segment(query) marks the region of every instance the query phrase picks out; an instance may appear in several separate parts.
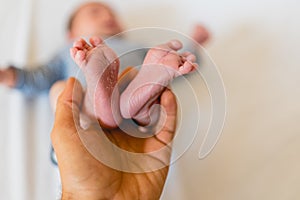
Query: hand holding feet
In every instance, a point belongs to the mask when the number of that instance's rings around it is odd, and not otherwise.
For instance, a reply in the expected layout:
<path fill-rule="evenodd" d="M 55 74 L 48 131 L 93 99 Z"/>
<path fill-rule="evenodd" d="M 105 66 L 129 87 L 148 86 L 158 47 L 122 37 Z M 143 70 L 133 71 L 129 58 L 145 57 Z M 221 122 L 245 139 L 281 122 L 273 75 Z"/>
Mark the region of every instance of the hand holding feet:
<path fill-rule="evenodd" d="M 182 48 L 182 44 L 176 40 L 172 40 L 167 43 L 158 46 L 149 50 L 147 54 L 142 67 L 135 78 L 134 78 L 119 98 L 119 90 L 115 87 L 117 82 L 119 66 L 119 61 L 113 50 L 106 46 L 101 39 L 97 37 L 90 38 L 90 45 L 82 39 L 75 42 L 73 47 L 70 51 L 72 57 L 82 70 L 86 78 L 87 88 L 83 106 L 83 112 L 87 113 L 89 117 L 99 120 L 101 125 L 108 128 L 116 128 L 120 122 L 122 117 L 127 118 L 131 118 L 135 120 L 141 125 L 152 125 L 151 118 L 154 117 L 158 119 L 159 111 L 152 112 L 153 104 L 158 101 L 159 97 L 165 88 L 172 80 L 178 76 L 186 74 L 194 70 L 197 66 L 195 56 L 187 51 L 181 54 L 176 52 Z"/>

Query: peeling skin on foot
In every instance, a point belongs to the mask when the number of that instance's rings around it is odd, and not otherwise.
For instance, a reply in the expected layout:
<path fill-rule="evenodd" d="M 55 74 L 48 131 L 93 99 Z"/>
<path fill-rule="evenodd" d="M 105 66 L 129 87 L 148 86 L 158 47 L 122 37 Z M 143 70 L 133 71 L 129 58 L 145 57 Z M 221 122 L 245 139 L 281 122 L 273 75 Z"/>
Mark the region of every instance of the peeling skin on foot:
<path fill-rule="evenodd" d="M 178 76 L 189 73 L 194 70 L 197 65 L 195 63 L 195 56 L 188 52 L 180 54 L 177 51 L 182 48 L 182 43 L 176 40 L 172 40 L 167 43 L 160 45 L 149 50 L 147 54 L 141 69 L 120 96 L 118 89 L 116 86 L 118 80 L 119 64 L 120 64 L 116 54 L 109 47 L 105 45 L 101 39 L 94 37 L 90 39 L 90 45 L 82 39 L 74 43 L 74 47 L 70 51 L 72 57 L 82 70 L 86 78 L 87 86 L 84 103 L 84 107 L 86 112 L 89 117 L 97 119 L 103 127 L 114 128 L 118 126 L 122 118 L 131 118 L 143 125 L 149 125 L 151 119 L 158 119 L 158 117 L 150 116 L 150 111 L 163 91 L 172 80 Z"/>
<path fill-rule="evenodd" d="M 115 98 L 112 98 L 115 87 L 117 83 L 119 68 L 119 61 L 116 55 L 113 50 L 104 44 L 101 38 L 96 37 L 92 37 L 90 40 L 90 45 L 82 39 L 74 43 L 73 47 L 70 51 L 72 57 L 77 64 L 82 70 L 86 78 L 87 88 L 84 100 L 84 109 L 87 115 L 91 118 L 96 118 L 100 123 L 103 127 L 114 128 L 119 124 L 121 118 L 119 112 L 119 108 L 115 108 L 111 106 L 113 101 L 117 101 L 118 105 L 119 97 L 119 93 L 115 94 Z"/>

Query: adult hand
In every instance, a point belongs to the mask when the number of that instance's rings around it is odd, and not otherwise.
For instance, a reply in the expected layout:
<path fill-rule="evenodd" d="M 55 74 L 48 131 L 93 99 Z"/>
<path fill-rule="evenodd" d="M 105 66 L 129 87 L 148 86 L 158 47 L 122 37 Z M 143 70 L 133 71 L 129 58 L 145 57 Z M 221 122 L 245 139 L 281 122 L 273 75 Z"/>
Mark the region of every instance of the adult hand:
<path fill-rule="evenodd" d="M 79 127 L 79 119 L 80 107 L 83 95 L 82 88 L 75 79 L 71 78 L 67 83 L 65 89 L 59 98 L 57 104 L 55 122 L 51 137 L 56 154 L 62 183 L 62 199 L 86 199 L 90 200 L 97 199 L 159 199 L 168 173 L 170 157 L 170 145 L 169 150 L 163 151 L 153 159 L 166 163 L 165 167 L 150 172 L 140 173 L 131 173 L 113 169 L 97 159 L 88 151 L 79 135 L 79 133 L 89 136 L 97 135 L 97 130 L 92 128 L 84 130 Z M 130 152 L 141 153 L 153 152 L 171 143 L 176 129 L 176 124 L 177 104 L 174 96 L 168 89 L 161 95 L 161 106 L 165 109 L 166 119 L 163 127 L 157 135 L 147 138 L 137 138 L 130 136 L 118 129 L 112 130 L 104 130 L 107 138 L 119 147 Z M 107 149 L 103 146 L 98 145 L 97 147 L 104 155 Z M 106 156 L 118 159 L 118 155 L 111 154 Z M 137 167 L 141 166 L 146 163 L 140 163 L 138 162 L 133 164 Z M 121 168 L 124 163 L 119 162 Z"/>

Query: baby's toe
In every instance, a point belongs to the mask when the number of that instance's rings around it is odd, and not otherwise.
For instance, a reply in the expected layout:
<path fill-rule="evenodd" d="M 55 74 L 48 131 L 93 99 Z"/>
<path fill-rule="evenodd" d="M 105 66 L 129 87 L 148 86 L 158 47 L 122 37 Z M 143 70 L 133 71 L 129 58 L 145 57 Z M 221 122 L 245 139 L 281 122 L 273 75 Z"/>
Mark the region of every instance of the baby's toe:
<path fill-rule="evenodd" d="M 71 48 L 70 49 L 70 54 L 72 59 L 75 59 L 76 54 L 78 50 L 76 49 L 78 48 L 73 48 L 75 47 Z"/>
<path fill-rule="evenodd" d="M 187 57 L 187 61 L 191 62 L 193 62 L 191 63 L 196 62 L 196 56 L 192 54 L 188 56 Z"/>
<path fill-rule="evenodd" d="M 164 52 L 166 52 L 166 53 L 171 51 L 176 52 L 181 49 L 183 45 L 182 44 L 180 41 L 176 40 L 170 40 L 170 41 L 164 44 L 162 44 L 158 46 L 153 48 L 154 51 L 161 50 Z"/>
<path fill-rule="evenodd" d="M 183 75 L 188 73 L 192 71 L 197 67 L 196 65 L 198 64 L 194 63 L 191 63 L 193 62 L 186 61 L 183 65 L 179 67 L 179 73 Z"/>
<path fill-rule="evenodd" d="M 74 47 L 80 50 L 86 50 L 84 49 L 88 50 L 91 50 L 92 46 L 88 44 L 85 40 L 81 38 L 81 39 L 78 40 L 74 42 L 73 47 Z"/>
<path fill-rule="evenodd" d="M 182 44 L 179 40 L 172 40 L 167 43 L 166 44 L 167 47 L 172 50 L 176 51 L 182 48 L 183 45 Z"/>
<path fill-rule="evenodd" d="M 82 39 L 80 39 L 78 40 L 73 43 L 73 47 L 79 49 L 83 49 L 84 47 L 84 43 L 86 42 Z"/>
<path fill-rule="evenodd" d="M 103 42 L 103 41 L 101 37 L 93 36 L 95 37 L 92 37 L 89 39 L 90 43 L 93 47 L 96 47 L 104 43 Z"/>
<path fill-rule="evenodd" d="M 196 70 L 199 66 L 197 63 L 193 63 L 193 67 L 191 71 L 192 72 Z"/>
<path fill-rule="evenodd" d="M 78 50 L 76 54 L 75 55 L 75 61 L 78 66 L 81 67 L 84 60 L 86 56 L 86 53 L 82 50 Z"/>
<path fill-rule="evenodd" d="M 196 62 L 196 56 L 193 54 L 189 52 L 185 52 L 180 54 L 184 59 L 185 60 L 187 60 L 193 63 L 194 62 Z"/>

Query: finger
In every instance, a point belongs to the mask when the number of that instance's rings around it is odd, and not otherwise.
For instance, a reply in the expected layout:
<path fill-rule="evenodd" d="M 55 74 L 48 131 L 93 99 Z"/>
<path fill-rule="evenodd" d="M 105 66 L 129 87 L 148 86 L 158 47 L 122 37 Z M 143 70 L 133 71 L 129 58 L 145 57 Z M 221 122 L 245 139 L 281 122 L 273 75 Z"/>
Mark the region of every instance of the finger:
<path fill-rule="evenodd" d="M 56 106 L 58 99 L 58 98 L 62 93 L 65 88 L 66 84 L 66 81 L 57 81 L 51 88 L 49 92 L 49 96 L 50 104 L 53 112 L 54 114 L 56 110 Z"/>
<path fill-rule="evenodd" d="M 0 69 L 0 82 L 1 82 L 4 76 L 3 75 L 3 70 Z"/>
<path fill-rule="evenodd" d="M 58 99 L 56 107 L 56 110 L 54 126 L 51 136 L 54 141 L 53 142 L 57 140 L 62 139 L 69 136 L 68 134 L 72 134 L 77 133 L 77 129 L 79 124 L 79 114 L 81 102 L 82 102 L 83 92 L 82 88 L 79 82 L 74 78 L 70 78 L 67 82 L 64 90 Z"/>
<path fill-rule="evenodd" d="M 119 75 L 118 80 L 118 84 L 120 93 L 122 93 L 127 87 L 134 78 L 138 73 L 138 70 L 136 68 L 132 67 L 128 67 Z"/>
<path fill-rule="evenodd" d="M 161 96 L 161 106 L 163 107 L 165 114 L 165 122 L 161 131 L 158 135 L 157 133 L 157 138 L 166 143 L 166 144 L 170 142 L 173 138 L 175 134 L 176 129 L 177 111 L 177 104 L 175 96 L 169 89 L 166 89 Z"/>

